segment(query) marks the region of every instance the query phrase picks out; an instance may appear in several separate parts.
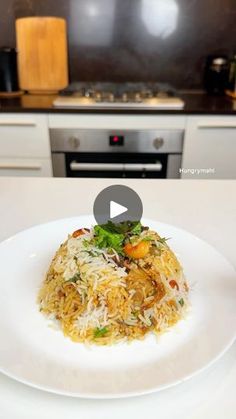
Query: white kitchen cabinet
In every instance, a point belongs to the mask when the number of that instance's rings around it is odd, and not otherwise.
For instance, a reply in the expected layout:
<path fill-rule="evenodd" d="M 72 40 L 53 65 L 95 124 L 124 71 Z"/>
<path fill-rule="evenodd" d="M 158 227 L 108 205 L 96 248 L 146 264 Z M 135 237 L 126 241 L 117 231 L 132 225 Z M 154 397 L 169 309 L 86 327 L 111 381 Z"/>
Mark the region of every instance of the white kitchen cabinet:
<path fill-rule="evenodd" d="M 181 177 L 185 179 L 189 178 L 216 179 L 236 179 L 236 117 L 220 116 L 192 116 L 187 118 L 187 121 L 185 134 Z"/>
<path fill-rule="evenodd" d="M 122 130 L 127 129 L 137 130 L 142 129 L 184 129 L 186 122 L 186 116 L 182 115 L 167 115 L 139 115 L 141 114 L 133 115 L 117 115 L 101 114 L 97 115 L 91 114 L 75 114 L 69 115 L 51 114 L 49 117 L 49 128 L 59 129 L 62 128 L 68 128 L 72 129 L 76 128 L 83 129 L 118 129 Z"/>
<path fill-rule="evenodd" d="M 49 128 L 92 129 L 145 129 L 183 129 L 185 133 L 181 176 L 184 180 L 188 178 L 217 179 L 236 179 L 236 116 L 208 116 L 162 115 L 128 115 L 60 114 L 46 114 L 1 113 L 0 118 L 0 176 L 6 175 L 21 176 L 52 176 Z"/>
<path fill-rule="evenodd" d="M 0 158 L 0 176 L 29 176 L 36 177 L 34 176 L 47 177 L 52 177 L 52 168 L 51 159 L 32 159 L 26 158 L 28 159 L 18 158 Z"/>
<path fill-rule="evenodd" d="M 0 114 L 0 176 L 4 175 L 15 176 L 52 176 L 51 161 L 51 156 L 48 125 L 48 118 L 46 115 L 24 114 L 19 113 L 15 114 Z"/>

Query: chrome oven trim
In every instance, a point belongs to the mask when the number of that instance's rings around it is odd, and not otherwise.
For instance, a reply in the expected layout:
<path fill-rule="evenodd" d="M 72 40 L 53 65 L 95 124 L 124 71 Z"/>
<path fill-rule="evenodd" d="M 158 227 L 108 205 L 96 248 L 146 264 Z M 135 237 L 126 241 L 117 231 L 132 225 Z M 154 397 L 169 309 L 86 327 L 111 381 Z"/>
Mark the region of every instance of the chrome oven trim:
<path fill-rule="evenodd" d="M 52 152 L 109 152 L 114 153 L 121 152 L 130 153 L 128 152 L 137 153 L 182 153 L 183 146 L 184 130 L 141 130 L 137 131 L 133 130 L 103 130 L 97 129 L 93 130 L 69 129 L 50 129 L 50 139 Z M 111 146 L 109 143 L 109 137 L 115 135 L 120 136 L 124 136 L 125 140 L 123 146 Z"/>
<path fill-rule="evenodd" d="M 158 155 L 156 163 L 140 163 L 138 155 L 147 154 L 167 155 L 167 167 L 166 178 L 180 178 L 179 169 L 181 165 L 184 134 L 184 130 L 173 129 L 163 130 L 113 130 L 87 129 L 83 130 L 79 129 L 50 129 L 50 138 L 52 154 L 53 174 L 57 177 L 67 177 L 66 162 L 66 153 L 80 154 L 81 153 L 89 153 L 98 154 L 98 161 L 93 161 L 77 162 L 76 158 L 70 162 L 70 170 L 75 172 L 78 171 L 82 172 L 86 175 L 89 171 L 97 171 L 97 177 L 99 177 L 99 171 L 124 172 L 141 171 L 150 171 L 157 172 L 162 170 L 161 162 L 158 162 Z M 137 153 L 137 163 L 110 163 L 109 160 L 105 163 L 99 162 L 99 154 L 107 153 L 105 155 L 120 153 Z M 125 137 L 124 145 L 118 146 L 111 146 L 109 143 L 109 137 L 114 135 L 120 135 Z"/>

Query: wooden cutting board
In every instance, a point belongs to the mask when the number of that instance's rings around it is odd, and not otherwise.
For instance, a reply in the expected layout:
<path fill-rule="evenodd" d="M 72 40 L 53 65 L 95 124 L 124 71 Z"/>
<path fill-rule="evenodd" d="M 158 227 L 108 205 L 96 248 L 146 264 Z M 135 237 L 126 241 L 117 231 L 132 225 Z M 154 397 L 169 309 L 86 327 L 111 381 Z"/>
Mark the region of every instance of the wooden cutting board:
<path fill-rule="evenodd" d="M 16 35 L 18 55 L 18 72 L 20 88 L 31 93 L 55 93 L 64 88 L 68 85 L 68 56 L 67 47 L 66 22 L 63 18 L 49 17 L 29 17 L 16 19 Z"/>

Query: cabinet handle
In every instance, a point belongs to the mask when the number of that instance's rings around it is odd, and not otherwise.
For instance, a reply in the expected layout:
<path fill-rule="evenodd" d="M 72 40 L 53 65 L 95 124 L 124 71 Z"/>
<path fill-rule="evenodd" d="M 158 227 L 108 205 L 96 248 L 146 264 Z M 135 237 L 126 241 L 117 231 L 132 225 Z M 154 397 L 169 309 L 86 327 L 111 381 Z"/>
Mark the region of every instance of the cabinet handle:
<path fill-rule="evenodd" d="M 219 121 L 220 122 L 203 122 L 198 123 L 197 127 L 200 129 L 229 129 L 236 128 L 236 122 L 224 122 Z"/>
<path fill-rule="evenodd" d="M 39 163 L 24 163 L 6 162 L 1 162 L 0 165 L 0 169 L 20 170 L 40 170 L 42 169 L 42 165 Z"/>
<path fill-rule="evenodd" d="M 32 121 L 27 121 L 9 120 L 0 120 L 0 126 L 9 126 L 18 127 L 16 126 L 23 127 L 29 127 L 36 126 L 36 122 Z"/>

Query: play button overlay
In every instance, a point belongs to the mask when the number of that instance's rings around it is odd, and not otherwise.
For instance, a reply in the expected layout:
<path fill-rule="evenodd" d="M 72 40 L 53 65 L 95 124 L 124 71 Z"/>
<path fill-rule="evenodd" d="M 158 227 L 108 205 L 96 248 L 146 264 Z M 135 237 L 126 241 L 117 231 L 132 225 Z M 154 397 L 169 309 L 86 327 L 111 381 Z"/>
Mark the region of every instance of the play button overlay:
<path fill-rule="evenodd" d="M 122 214 L 127 211 L 128 211 L 128 208 L 124 207 L 124 206 L 117 203 L 113 201 L 111 201 L 110 204 L 110 219 L 114 218 Z"/>
<path fill-rule="evenodd" d="M 97 196 L 94 202 L 93 211 L 95 219 L 98 224 L 105 224 L 109 221 L 114 223 L 118 223 L 126 221 L 140 221 L 142 217 L 143 209 L 142 201 L 136 192 L 132 189 L 126 186 L 120 185 L 112 185 L 102 190 Z"/>

